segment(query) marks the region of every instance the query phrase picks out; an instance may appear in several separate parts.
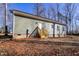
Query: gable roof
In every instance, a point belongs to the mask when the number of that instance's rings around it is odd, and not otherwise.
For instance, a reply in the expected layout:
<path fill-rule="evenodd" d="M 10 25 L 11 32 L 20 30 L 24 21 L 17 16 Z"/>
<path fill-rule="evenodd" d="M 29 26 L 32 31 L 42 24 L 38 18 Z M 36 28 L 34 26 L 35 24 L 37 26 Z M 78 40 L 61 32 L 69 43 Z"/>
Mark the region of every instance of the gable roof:
<path fill-rule="evenodd" d="M 58 24 L 67 26 L 65 25 L 67 24 L 65 24 L 51 20 L 51 19 L 46 18 L 34 15 L 21 11 L 17 10 L 10 10 L 14 15 L 23 17 L 28 18 L 35 19 L 36 20 L 48 22 Z"/>

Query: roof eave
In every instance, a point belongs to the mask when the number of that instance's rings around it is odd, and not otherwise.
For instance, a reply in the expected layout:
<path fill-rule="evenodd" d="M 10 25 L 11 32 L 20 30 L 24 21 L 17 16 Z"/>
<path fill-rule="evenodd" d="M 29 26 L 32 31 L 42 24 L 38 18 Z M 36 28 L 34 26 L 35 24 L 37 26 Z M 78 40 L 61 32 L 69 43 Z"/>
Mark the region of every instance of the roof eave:
<path fill-rule="evenodd" d="M 26 17 L 33 19 L 42 21 L 54 23 L 62 25 L 65 25 L 66 27 L 66 24 L 63 24 L 59 22 L 53 21 L 49 19 L 37 16 L 30 14 L 20 11 L 16 10 L 10 10 L 14 15 L 23 17 L 28 18 Z"/>

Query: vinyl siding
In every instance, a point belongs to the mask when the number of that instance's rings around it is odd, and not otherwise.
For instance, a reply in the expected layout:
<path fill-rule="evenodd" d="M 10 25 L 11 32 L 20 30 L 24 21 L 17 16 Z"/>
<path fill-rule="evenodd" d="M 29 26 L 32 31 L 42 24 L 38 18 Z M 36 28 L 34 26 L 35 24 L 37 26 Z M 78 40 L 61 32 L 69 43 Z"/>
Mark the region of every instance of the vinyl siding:
<path fill-rule="evenodd" d="M 65 34 L 66 34 L 66 30 L 63 31 L 63 25 L 55 24 L 55 33 L 53 33 L 53 31 L 54 29 L 53 29 L 53 23 L 50 23 L 50 22 L 40 21 L 40 20 L 35 20 L 36 19 L 24 18 L 24 17 L 16 16 L 14 15 L 14 19 L 13 20 L 15 21 L 13 22 L 13 37 L 17 37 L 17 34 L 21 34 L 23 36 L 24 39 L 26 37 L 26 31 L 28 29 L 29 30 L 29 34 L 31 34 L 38 25 L 38 23 L 42 24 L 42 27 L 43 27 L 48 30 L 49 37 L 53 37 L 53 34 L 55 35 L 55 37 L 64 37 Z M 59 30 L 58 30 L 57 26 L 59 27 Z M 64 27 L 66 29 L 65 25 Z M 24 35 L 24 36 L 23 35 Z"/>

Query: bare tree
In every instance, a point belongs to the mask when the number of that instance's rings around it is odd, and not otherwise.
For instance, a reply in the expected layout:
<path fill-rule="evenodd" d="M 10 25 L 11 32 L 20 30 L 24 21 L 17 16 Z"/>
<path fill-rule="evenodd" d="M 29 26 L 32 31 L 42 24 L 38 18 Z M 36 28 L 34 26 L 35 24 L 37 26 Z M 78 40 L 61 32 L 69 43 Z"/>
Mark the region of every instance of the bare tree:
<path fill-rule="evenodd" d="M 48 12 L 48 18 L 53 19 L 56 21 L 59 21 L 59 10 L 60 12 L 59 7 L 60 4 L 58 3 L 54 3 L 56 4 L 50 4 L 47 12 Z"/>
<path fill-rule="evenodd" d="M 56 3 L 56 11 L 57 15 L 56 13 L 57 21 L 61 21 L 59 19 L 59 3 Z"/>
<path fill-rule="evenodd" d="M 49 6 L 48 9 L 47 14 L 49 19 L 56 20 L 56 12 L 53 6 Z"/>
<path fill-rule="evenodd" d="M 8 32 L 11 32 L 13 27 L 13 17 L 12 13 L 8 10 L 7 11 L 7 18 L 8 18 L 6 22 L 7 22 L 8 30 Z"/>
<path fill-rule="evenodd" d="M 75 28 L 75 34 L 78 34 L 79 33 L 78 30 L 79 26 L 77 25 L 77 21 L 79 21 L 79 17 L 78 13 L 75 17 L 75 26 L 76 30 Z"/>
<path fill-rule="evenodd" d="M 45 17 L 46 17 L 45 14 L 45 9 L 44 4 L 40 3 L 36 3 L 35 5 L 34 3 L 34 14 L 38 16 Z"/>
<path fill-rule="evenodd" d="M 76 5 L 71 3 L 66 3 L 64 7 L 64 11 L 66 11 L 64 13 L 66 17 L 67 30 L 67 34 L 69 29 L 68 27 L 70 24 L 70 30 L 72 35 L 73 29 L 73 21 L 76 10 Z M 68 24 L 69 24 L 69 25 L 68 26 Z"/>
<path fill-rule="evenodd" d="M 47 10 L 47 18 L 51 19 L 51 12 L 50 14 L 51 11 L 49 7 Z"/>
<path fill-rule="evenodd" d="M 8 34 L 8 29 L 6 24 L 7 16 L 7 4 L 6 3 L 2 3 L 1 5 L 0 3 L 0 6 L 3 12 L 2 14 L 3 20 L 2 18 L 3 22 L 3 25 L 4 29 L 3 30 L 5 31 L 3 31 L 6 37 Z"/>
<path fill-rule="evenodd" d="M 0 3 L 0 12 L 1 10 L 0 14 L 3 25 L 2 28 L 3 26 L 3 32 L 5 32 L 5 31 L 6 19 L 5 21 L 6 18 L 5 13 L 6 15 L 5 11 L 6 7 L 5 9 L 5 3 Z"/>

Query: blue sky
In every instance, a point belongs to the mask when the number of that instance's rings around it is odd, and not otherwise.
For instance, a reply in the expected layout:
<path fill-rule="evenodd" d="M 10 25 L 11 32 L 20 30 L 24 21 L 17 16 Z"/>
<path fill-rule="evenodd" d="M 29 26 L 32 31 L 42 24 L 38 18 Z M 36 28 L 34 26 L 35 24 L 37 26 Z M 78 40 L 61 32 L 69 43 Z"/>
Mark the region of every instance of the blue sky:
<path fill-rule="evenodd" d="M 22 11 L 29 13 L 33 13 L 34 4 L 36 3 L 9 3 L 8 5 L 8 9 L 14 9 Z M 48 8 L 46 7 L 51 6 L 55 7 L 55 6 L 54 2 L 53 5 L 50 3 L 44 3 L 45 7 Z M 60 8 L 62 12 L 62 5 Z"/>
<path fill-rule="evenodd" d="M 34 8 L 33 10 L 34 6 L 35 3 L 11 3 L 9 4 L 8 5 L 8 9 L 14 9 L 22 11 L 33 14 Z M 54 3 L 50 4 L 52 3 L 46 3 L 44 4 L 47 9 L 49 5 L 49 7 L 54 6 L 52 7 L 56 8 Z M 60 9 L 60 11 L 63 15 L 63 3 L 59 3 L 61 4 Z M 78 12 L 79 8 L 78 6 L 77 13 L 79 13 L 79 10 Z M 77 5 L 79 5 L 78 3 Z"/>
<path fill-rule="evenodd" d="M 13 9 L 19 10 L 22 11 L 29 13 L 33 13 L 34 9 L 33 10 L 34 6 L 34 3 L 9 3 L 8 5 L 8 9 L 12 10 Z M 49 4 L 50 8 L 51 6 L 55 7 L 55 4 L 51 5 L 50 3 L 46 3 L 44 4 L 47 9 Z M 62 4 L 60 8 L 60 12 L 63 13 L 62 11 L 63 9 L 62 5 L 64 4 Z M 0 19 L 0 24 L 2 24 L 1 20 Z M 76 12 L 78 12 L 79 14 L 79 11 Z M 78 3 L 77 5 L 79 5 Z M 79 8 L 77 9 L 79 10 Z"/>
<path fill-rule="evenodd" d="M 10 3 L 12 4 L 8 4 L 8 8 L 10 9 L 14 9 L 22 11 L 29 13 L 32 13 L 34 6 L 33 8 L 34 4 L 32 3 Z"/>
<path fill-rule="evenodd" d="M 18 10 L 29 13 L 32 13 L 34 6 L 33 8 L 34 4 L 32 3 L 11 3 L 7 4 L 8 9 L 7 7 L 8 10 L 13 10 L 14 9 Z M 4 26 L 3 25 L 3 16 L 4 15 L 0 16 L 0 27 Z M 2 9 L 0 13 L 1 15 L 2 11 Z"/>
<path fill-rule="evenodd" d="M 34 9 L 33 10 L 34 6 L 34 3 L 12 3 L 14 4 L 10 3 L 12 4 L 8 4 L 8 8 L 10 9 L 14 9 L 22 11 L 33 14 L 34 12 L 33 13 Z M 47 3 L 44 4 L 46 8 L 53 6 L 55 8 L 56 8 L 55 4 Z M 63 15 L 63 2 L 60 7 L 60 11 Z M 76 11 L 76 14 L 79 13 L 79 4 L 76 4 L 78 7 Z M 79 21 L 78 20 L 77 25 L 79 25 Z M 74 27 L 75 30 L 75 25 L 73 25 Z M 74 21 L 75 23 L 75 20 Z"/>

